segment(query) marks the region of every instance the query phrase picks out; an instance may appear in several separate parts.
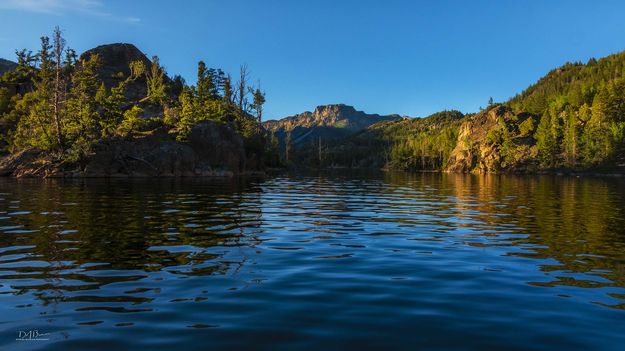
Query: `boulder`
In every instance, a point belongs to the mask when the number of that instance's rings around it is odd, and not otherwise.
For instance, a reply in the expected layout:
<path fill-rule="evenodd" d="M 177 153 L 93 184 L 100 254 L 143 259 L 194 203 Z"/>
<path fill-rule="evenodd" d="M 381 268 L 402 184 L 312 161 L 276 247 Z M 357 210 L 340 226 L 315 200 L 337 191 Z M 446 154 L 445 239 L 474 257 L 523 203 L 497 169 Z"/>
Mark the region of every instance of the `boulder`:
<path fill-rule="evenodd" d="M 130 76 L 130 63 L 134 61 L 142 61 L 145 65 L 146 69 L 149 69 L 151 62 L 144 53 L 132 44 L 124 43 L 115 43 L 96 47 L 85 52 L 80 57 L 80 59 L 88 59 L 95 54 L 99 55 L 101 62 L 101 67 L 98 73 L 98 77 L 102 80 L 107 89 L 111 89 Z M 145 77 L 141 76 L 128 85 L 125 94 L 126 98 L 130 101 L 136 102 L 147 96 L 147 86 Z"/>

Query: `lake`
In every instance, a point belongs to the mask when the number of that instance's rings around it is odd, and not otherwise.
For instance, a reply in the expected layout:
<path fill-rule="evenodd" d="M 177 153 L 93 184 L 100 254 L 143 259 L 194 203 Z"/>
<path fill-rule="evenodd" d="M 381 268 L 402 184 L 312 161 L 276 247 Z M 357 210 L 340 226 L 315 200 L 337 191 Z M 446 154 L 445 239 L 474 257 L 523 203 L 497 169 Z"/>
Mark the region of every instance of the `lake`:
<path fill-rule="evenodd" d="M 622 350 L 625 344 L 625 179 L 542 176 L 485 176 L 425 173 L 327 173 L 255 179 L 212 180 L 208 179 L 60 180 L 0 179 L 0 349 L 13 350 L 200 350 L 204 349 L 255 350 L 307 349 L 314 350 L 420 349 L 501 350 Z"/>

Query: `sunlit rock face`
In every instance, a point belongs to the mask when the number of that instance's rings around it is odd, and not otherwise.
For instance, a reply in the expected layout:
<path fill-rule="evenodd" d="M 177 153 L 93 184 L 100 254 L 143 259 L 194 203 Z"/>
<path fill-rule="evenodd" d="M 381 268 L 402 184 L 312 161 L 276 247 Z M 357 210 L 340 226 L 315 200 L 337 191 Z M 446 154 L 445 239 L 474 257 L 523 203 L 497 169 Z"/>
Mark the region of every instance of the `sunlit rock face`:
<path fill-rule="evenodd" d="M 488 173 L 506 171 L 517 171 L 521 172 L 535 170 L 538 151 L 533 137 L 522 132 L 521 124 L 529 119 L 533 119 L 533 125 L 538 125 L 538 118 L 528 113 L 515 114 L 512 110 L 504 106 L 497 106 L 479 113 L 464 121 L 460 127 L 457 143 L 448 160 L 446 170 L 450 172 L 465 172 Z"/>

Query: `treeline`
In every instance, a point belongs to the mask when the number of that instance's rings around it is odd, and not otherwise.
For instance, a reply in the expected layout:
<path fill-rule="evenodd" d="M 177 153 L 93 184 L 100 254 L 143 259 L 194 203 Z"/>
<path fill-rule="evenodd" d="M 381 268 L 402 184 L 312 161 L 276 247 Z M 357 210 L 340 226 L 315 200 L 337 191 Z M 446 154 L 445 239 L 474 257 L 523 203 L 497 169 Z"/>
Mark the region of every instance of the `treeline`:
<path fill-rule="evenodd" d="M 126 76 L 115 86 L 107 88 L 99 75 L 103 62 L 97 54 L 79 56 L 67 45 L 58 26 L 54 31 L 52 38 L 42 37 L 40 49 L 34 53 L 26 49 L 16 51 L 18 64 L 16 69 L 7 72 L 0 77 L 0 124 L 5 151 L 13 153 L 26 149 L 33 148 L 55 155 L 64 160 L 77 160 L 91 153 L 95 144 L 103 140 L 118 137 L 138 137 L 160 128 L 174 135 L 178 141 L 185 142 L 193 125 L 205 121 L 212 121 L 229 124 L 244 138 L 246 149 L 261 156 L 264 146 L 260 122 L 262 117 L 265 95 L 260 86 L 260 82 L 255 86 L 250 85 L 249 71 L 245 65 L 241 67 L 237 83 L 220 69 L 207 68 L 204 62 L 198 62 L 197 84 L 189 86 L 179 75 L 170 79 L 156 56 L 150 61 L 137 60 L 129 63 L 130 74 Z M 137 99 L 129 99 L 127 89 L 138 84 L 145 84 L 146 95 Z"/>
<path fill-rule="evenodd" d="M 406 126 L 395 126 L 386 132 L 393 141 L 387 166 L 394 169 L 413 170 L 443 170 L 449 157 L 457 142 L 459 126 L 464 116 L 460 111 L 441 111 L 426 118 L 413 120 Z"/>
<path fill-rule="evenodd" d="M 307 147 L 309 154 L 315 155 L 319 154 L 319 164 L 324 167 L 385 168 L 407 170 L 442 170 L 451 152 L 456 145 L 459 127 L 465 115 L 458 111 L 442 111 L 427 117 L 377 123 L 357 134 L 346 139 L 330 143 L 324 149 L 324 145 L 318 150 L 319 145 L 311 145 Z M 315 165 L 314 159 L 311 163 Z"/>
<path fill-rule="evenodd" d="M 540 122 L 534 133 L 541 168 L 546 169 L 561 168 L 580 169 L 611 166 L 625 163 L 625 52 L 599 59 L 591 59 L 586 64 L 578 63 L 569 63 L 553 71 L 523 92 L 510 100 L 507 104 L 517 112 L 526 111 L 540 116 Z"/>

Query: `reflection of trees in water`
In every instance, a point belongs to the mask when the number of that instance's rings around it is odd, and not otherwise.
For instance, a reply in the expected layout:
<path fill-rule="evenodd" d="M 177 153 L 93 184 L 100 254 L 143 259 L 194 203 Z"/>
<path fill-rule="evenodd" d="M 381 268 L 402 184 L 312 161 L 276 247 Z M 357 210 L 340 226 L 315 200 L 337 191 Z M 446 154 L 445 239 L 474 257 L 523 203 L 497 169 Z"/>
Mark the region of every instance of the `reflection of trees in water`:
<path fill-rule="evenodd" d="M 386 180 L 395 187 L 404 187 L 408 184 L 418 191 L 433 191 L 431 207 L 429 211 L 455 214 L 455 221 L 446 222 L 447 228 L 471 228 L 470 234 L 461 234 L 467 245 L 482 247 L 494 246 L 510 247 L 508 255 L 541 260 L 555 259 L 557 264 L 538 264 L 542 272 L 549 272 L 552 280 L 547 282 L 527 282 L 533 285 L 551 287 L 559 285 L 587 288 L 604 287 L 625 288 L 625 196 L 625 180 L 609 178 L 584 178 L 549 176 L 515 176 L 444 174 L 423 173 L 419 174 L 392 173 L 386 176 Z M 614 298 L 625 299 L 624 294 L 608 293 Z M 625 304 L 616 304 L 609 307 L 625 309 Z M 439 220 L 437 224 L 446 225 Z"/>
<path fill-rule="evenodd" d="M 541 259 L 554 259 L 559 262 L 555 265 L 543 265 L 539 268 L 546 272 L 555 271 L 562 273 L 584 273 L 609 279 L 612 283 L 599 282 L 591 279 L 583 280 L 556 273 L 556 280 L 546 283 L 534 283 L 548 286 L 565 285 L 584 287 L 597 287 L 608 286 L 625 287 L 625 201 L 625 182 L 616 179 L 543 176 L 483 176 L 450 174 L 441 176 L 441 189 L 454 189 L 459 216 L 476 219 L 479 224 L 471 223 L 469 227 L 478 226 L 484 230 L 478 235 L 491 235 L 496 238 L 490 244 L 471 244 L 483 246 L 494 245 L 525 246 L 524 252 L 511 252 L 510 255 Z M 507 238 L 506 234 L 528 234 L 522 237 L 514 235 Z"/>
<path fill-rule="evenodd" d="M 322 176 L 314 178 L 272 180 L 269 185 L 233 181 L 153 180 L 61 181 L 19 180 L 0 184 L 6 194 L 2 203 L 8 212 L 28 210 L 31 214 L 9 216 L 3 224 L 24 231 L 0 236 L 0 248 L 35 246 L 11 249 L 10 253 L 20 257 L 6 262 L 0 273 L 2 280 L 17 282 L 12 287 L 26 293 L 32 290 L 44 301 L 97 301 L 98 296 L 73 296 L 72 292 L 85 293 L 111 283 L 142 280 L 153 271 L 164 271 L 183 276 L 203 276 L 228 273 L 235 274 L 246 262 L 249 250 L 262 241 L 256 234 L 266 229 L 263 223 L 268 211 L 283 211 L 270 218 L 270 226 L 302 225 L 296 228 L 333 233 L 347 233 L 367 224 L 370 214 L 375 222 L 389 222 L 395 231 L 404 228 L 426 239 L 456 235 L 459 228 L 467 245 L 511 247 L 507 255 L 543 260 L 554 259 L 556 264 L 539 263 L 542 271 L 551 273 L 552 281 L 531 283 L 546 286 L 562 285 L 585 287 L 625 287 L 625 184 L 622 180 L 541 176 L 486 176 L 425 173 L 421 174 L 389 173 L 382 176 L 335 178 Z M 117 302 L 140 303 L 147 300 L 133 300 L 131 295 Z M 31 261 L 50 262 L 51 266 L 31 264 Z M 263 195 L 264 187 L 269 187 L 270 196 Z M 18 201 L 16 208 L 9 208 L 11 201 Z M 607 280 L 592 279 L 593 275 Z"/>
<path fill-rule="evenodd" d="M 0 236 L 0 247 L 33 245 L 11 253 L 26 255 L 0 271 L 4 279 L 27 279 L 34 284 L 15 283 L 12 287 L 24 293 L 31 290 L 46 303 L 60 301 L 76 301 L 76 297 L 64 296 L 63 292 L 93 290 L 110 283 L 139 280 L 146 277 L 145 272 L 167 269 L 171 273 L 185 275 L 201 275 L 224 274 L 233 266 L 236 270 L 243 265 L 246 259 L 244 254 L 229 255 L 227 260 L 221 260 L 224 252 L 243 245 L 252 246 L 259 242 L 255 234 L 260 226 L 259 194 L 249 189 L 250 184 L 233 181 L 198 181 L 169 179 L 171 180 L 109 181 L 90 180 L 73 182 L 61 181 L 19 180 L 6 184 L 6 201 L 19 200 L 19 208 L 33 213 L 9 218 L 11 225 L 32 231 Z M 42 266 L 30 264 L 32 260 L 50 263 Z M 104 270 L 104 275 L 92 273 Z"/>
<path fill-rule="evenodd" d="M 508 255 L 544 260 L 553 259 L 559 263 L 553 265 L 541 264 L 540 269 L 545 272 L 555 272 L 552 282 L 531 283 L 549 286 L 564 285 L 584 287 L 625 286 L 625 185 L 624 180 L 605 178 L 584 178 L 549 176 L 512 176 L 423 173 L 412 174 L 399 172 L 380 175 L 323 176 L 302 179 L 285 187 L 283 191 L 320 194 L 325 196 L 314 199 L 318 205 L 312 209 L 303 209 L 313 224 L 318 224 L 325 228 L 332 228 L 333 221 L 350 219 L 350 213 L 366 210 L 382 212 L 387 218 L 375 217 L 376 222 L 395 222 L 408 225 L 410 231 L 432 237 L 449 235 L 459 228 L 472 229 L 461 233 L 469 245 L 510 247 Z M 569 273 L 584 273 L 589 279 L 565 276 Z M 368 194 L 377 200 L 373 205 L 364 203 Z M 610 280 L 606 283 L 591 279 L 593 275 Z M 328 196 L 335 196 L 335 201 L 324 201 Z M 294 199 L 292 205 L 296 206 L 302 199 Z"/>

